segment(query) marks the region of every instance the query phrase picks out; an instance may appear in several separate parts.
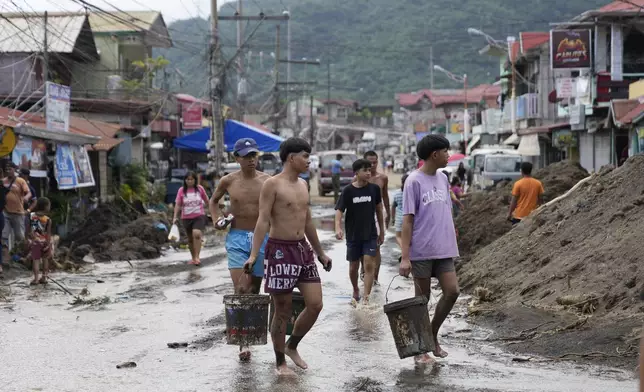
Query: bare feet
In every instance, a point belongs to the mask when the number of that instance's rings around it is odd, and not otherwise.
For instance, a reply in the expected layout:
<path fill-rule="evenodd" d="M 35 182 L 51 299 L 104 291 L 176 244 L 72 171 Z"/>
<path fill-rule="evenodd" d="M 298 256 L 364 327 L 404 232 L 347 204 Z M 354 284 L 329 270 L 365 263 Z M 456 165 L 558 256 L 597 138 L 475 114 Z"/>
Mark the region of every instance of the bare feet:
<path fill-rule="evenodd" d="M 439 344 L 437 339 L 435 337 L 435 348 L 433 352 L 434 356 L 438 358 L 444 358 L 448 356 L 448 352 L 447 352 L 441 348 Z"/>
<path fill-rule="evenodd" d="M 250 361 L 251 357 L 251 355 L 250 348 L 246 347 L 242 347 L 241 349 L 240 347 L 239 360 L 243 362 L 247 362 Z"/>
<path fill-rule="evenodd" d="M 308 367 L 307 363 L 302 359 L 297 351 L 298 350 L 293 350 L 286 347 L 285 351 L 285 355 L 286 355 L 299 367 L 303 369 L 307 369 Z"/>
<path fill-rule="evenodd" d="M 39 282 L 37 278 L 33 279 L 30 283 L 30 285 L 34 286 L 39 284 Z"/>
<path fill-rule="evenodd" d="M 427 354 L 424 354 L 413 357 L 416 364 L 430 364 L 436 362 Z"/>
<path fill-rule="evenodd" d="M 278 376 L 295 376 L 296 374 L 294 371 L 289 368 L 288 367 L 286 364 L 282 364 L 284 365 L 281 365 L 276 368 L 276 372 Z"/>
<path fill-rule="evenodd" d="M 200 266 L 198 265 L 200 265 L 200 261 L 198 260 L 194 260 L 194 259 L 187 263 L 190 265 Z"/>

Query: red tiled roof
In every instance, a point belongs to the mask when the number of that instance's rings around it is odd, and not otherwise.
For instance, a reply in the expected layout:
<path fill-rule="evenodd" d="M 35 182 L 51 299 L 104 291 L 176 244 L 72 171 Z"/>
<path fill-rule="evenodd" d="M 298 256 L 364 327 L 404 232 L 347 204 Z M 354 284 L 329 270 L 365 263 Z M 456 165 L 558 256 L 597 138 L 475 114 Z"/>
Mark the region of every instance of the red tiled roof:
<path fill-rule="evenodd" d="M 322 103 L 327 104 L 335 104 L 340 106 L 349 107 L 354 107 L 358 102 L 353 100 L 341 99 L 331 99 L 329 100 L 323 100 Z"/>
<path fill-rule="evenodd" d="M 597 10 L 601 13 L 620 12 L 637 12 L 641 11 L 644 6 L 644 0 L 617 0 L 602 7 Z"/>
<path fill-rule="evenodd" d="M 123 141 L 123 139 L 116 138 L 116 133 L 120 130 L 121 126 L 98 121 L 88 120 L 84 118 L 76 116 L 70 116 L 69 132 L 87 136 L 94 136 L 100 138 L 98 142 L 92 146 L 94 150 L 108 151 Z M 13 114 L 13 109 L 5 107 L 0 107 L 0 123 L 8 126 L 15 127 L 19 123 L 25 123 L 37 128 L 46 129 L 46 122 L 42 115 L 37 114 L 33 115 L 27 114 L 24 120 L 16 121 L 24 112 L 17 110 Z"/>
<path fill-rule="evenodd" d="M 411 106 L 415 105 L 424 97 L 428 99 L 434 106 L 439 106 L 447 104 L 464 103 L 465 101 L 464 91 L 462 89 L 446 90 L 437 90 L 425 89 L 418 92 L 412 93 L 401 93 L 396 95 L 399 105 L 404 106 Z M 483 84 L 467 90 L 467 102 L 476 104 L 485 98 L 497 97 L 501 92 L 501 87 L 487 84 Z"/>
<path fill-rule="evenodd" d="M 549 42 L 550 36 L 550 32 L 521 32 L 520 35 L 521 52 L 524 54 L 530 50 L 536 48 L 545 43 Z"/>
<path fill-rule="evenodd" d="M 636 100 L 615 100 L 611 101 L 611 110 L 613 118 L 614 123 L 619 126 L 627 125 L 631 124 L 634 119 L 644 112 L 644 102 L 639 102 L 641 101 L 634 99 Z"/>

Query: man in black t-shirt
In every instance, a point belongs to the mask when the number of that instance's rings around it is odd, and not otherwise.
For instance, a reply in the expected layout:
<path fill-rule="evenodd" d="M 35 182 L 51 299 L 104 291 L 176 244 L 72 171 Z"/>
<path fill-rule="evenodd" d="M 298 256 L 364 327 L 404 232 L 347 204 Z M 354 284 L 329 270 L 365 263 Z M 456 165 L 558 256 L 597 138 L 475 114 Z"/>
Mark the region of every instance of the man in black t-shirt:
<path fill-rule="evenodd" d="M 361 258 L 364 258 L 364 302 L 367 303 L 373 286 L 375 276 L 377 248 L 384 241 L 384 224 L 381 192 L 379 185 L 368 183 L 371 176 L 371 162 L 364 159 L 359 159 L 353 163 L 353 170 L 355 174 L 355 181 L 344 188 L 336 206 L 335 225 L 336 239 L 341 240 L 346 237 L 347 251 L 347 259 L 350 263 L 350 277 L 353 288 L 353 300 L 357 303 L 360 299 L 360 294 L 358 286 L 358 276 Z M 342 216 L 346 210 L 345 228 L 346 235 L 341 226 Z M 377 231 L 373 217 L 376 213 L 380 230 Z"/>

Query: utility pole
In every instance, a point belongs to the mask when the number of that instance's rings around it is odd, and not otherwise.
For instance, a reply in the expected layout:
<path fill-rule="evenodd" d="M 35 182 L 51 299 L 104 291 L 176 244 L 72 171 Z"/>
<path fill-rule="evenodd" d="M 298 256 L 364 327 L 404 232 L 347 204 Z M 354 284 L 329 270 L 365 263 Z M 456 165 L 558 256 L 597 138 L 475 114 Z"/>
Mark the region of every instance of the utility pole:
<path fill-rule="evenodd" d="M 279 133 L 280 119 L 280 113 L 279 90 L 279 68 L 280 60 L 279 62 L 280 50 L 280 25 L 276 25 L 276 38 L 275 61 L 274 72 L 275 76 L 274 97 L 274 128 L 273 133 L 278 134 Z"/>
<path fill-rule="evenodd" d="M 516 110 L 517 106 L 516 97 L 516 83 L 515 60 L 513 54 L 513 45 L 516 39 L 512 36 L 507 37 L 508 51 L 509 56 L 512 75 L 511 109 L 511 118 L 512 132 L 515 136 L 517 132 L 516 121 Z"/>
<path fill-rule="evenodd" d="M 327 63 L 327 102 L 326 106 L 327 120 L 328 123 L 331 123 L 330 103 L 331 95 L 331 67 L 330 60 L 328 60 Z M 331 137 L 332 137 L 331 143 L 333 150 L 335 147 L 335 135 L 333 132 Z"/>
<path fill-rule="evenodd" d="M 463 136 L 465 149 L 467 149 L 468 140 L 469 136 L 469 123 L 470 119 L 469 117 L 467 97 L 468 87 L 467 78 L 467 74 L 463 74 L 464 90 L 464 109 L 463 126 L 464 124 L 463 132 Z"/>
<path fill-rule="evenodd" d="M 315 141 L 314 129 L 315 127 L 313 115 L 313 102 L 314 98 L 312 94 L 310 97 L 310 145 L 313 152 L 315 149 Z"/>
<path fill-rule="evenodd" d="M 211 0 L 211 34 L 210 57 L 210 96 L 212 108 L 212 120 L 209 145 L 210 149 L 209 159 L 210 161 L 210 169 L 215 171 L 216 175 L 221 175 L 221 168 L 223 148 L 222 112 L 221 107 L 222 87 L 221 82 L 224 70 L 220 68 L 220 52 L 218 32 L 218 9 L 217 0 Z"/>
<path fill-rule="evenodd" d="M 433 91 L 434 87 L 434 70 L 433 51 L 433 46 L 430 46 L 430 87 Z"/>
<path fill-rule="evenodd" d="M 242 19 L 238 19 L 236 24 L 237 30 L 237 49 L 240 53 L 237 57 L 237 72 L 238 76 L 237 93 L 237 103 L 239 118 L 240 121 L 244 121 L 247 87 L 244 75 L 244 57 L 241 52 L 243 43 L 243 30 Z M 242 0 L 237 0 L 237 16 L 242 17 Z"/>
<path fill-rule="evenodd" d="M 49 68 L 48 64 L 49 60 L 48 49 L 48 13 L 46 10 L 44 13 L 44 31 L 43 54 L 43 81 L 46 83 L 49 79 Z"/>
<path fill-rule="evenodd" d="M 288 59 L 287 67 L 287 82 L 291 83 L 291 65 L 290 61 L 292 60 L 291 55 L 291 32 L 290 11 L 290 7 L 287 11 L 289 15 L 289 19 L 287 21 L 287 61 Z M 288 101 L 289 96 L 288 92 L 288 88 L 287 90 L 287 103 Z"/>

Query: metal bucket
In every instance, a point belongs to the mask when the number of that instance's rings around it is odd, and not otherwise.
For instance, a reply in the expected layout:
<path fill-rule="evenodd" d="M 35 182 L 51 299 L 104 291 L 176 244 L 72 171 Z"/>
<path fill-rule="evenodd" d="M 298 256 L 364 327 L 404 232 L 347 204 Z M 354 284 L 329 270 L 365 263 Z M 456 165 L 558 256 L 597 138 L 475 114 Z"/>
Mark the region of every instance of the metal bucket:
<path fill-rule="evenodd" d="M 270 296 L 253 294 L 249 295 L 225 295 L 224 299 L 226 319 L 226 324 L 227 344 L 232 345 L 244 346 L 263 345 L 267 345 L 268 319 L 268 312 L 270 300 Z"/>
<path fill-rule="evenodd" d="M 427 306 L 428 298 L 423 295 L 412 298 L 385 304 L 383 308 L 388 318 L 398 354 L 401 359 L 423 354 L 430 352 L 434 350 L 434 342 L 431 331 L 432 329 Z"/>
<path fill-rule="evenodd" d="M 288 322 L 286 331 L 286 335 L 291 335 L 294 327 L 295 322 L 300 313 L 304 310 L 305 306 L 304 298 L 302 294 L 297 291 L 293 291 L 292 296 L 292 310 L 291 317 Z M 269 326 L 272 325 L 274 314 L 274 307 L 271 301 L 270 308 L 270 313 Z"/>

